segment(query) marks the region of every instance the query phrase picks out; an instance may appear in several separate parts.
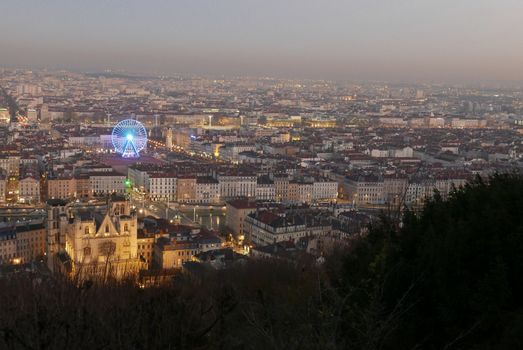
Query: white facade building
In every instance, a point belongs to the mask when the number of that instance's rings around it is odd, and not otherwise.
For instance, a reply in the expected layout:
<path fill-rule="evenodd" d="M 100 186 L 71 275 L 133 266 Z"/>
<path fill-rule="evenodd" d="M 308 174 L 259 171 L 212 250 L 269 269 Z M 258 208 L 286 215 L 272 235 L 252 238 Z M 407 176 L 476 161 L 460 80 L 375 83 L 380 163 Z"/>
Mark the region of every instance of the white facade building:
<path fill-rule="evenodd" d="M 177 193 L 177 180 L 176 175 L 172 174 L 152 174 L 149 178 L 149 195 L 151 200 L 158 201 L 175 201 Z"/>
<path fill-rule="evenodd" d="M 40 185 L 39 180 L 29 176 L 19 181 L 19 201 L 23 203 L 40 203 Z"/>
<path fill-rule="evenodd" d="M 198 177 L 196 180 L 196 202 L 204 204 L 215 204 L 220 202 L 220 183 L 215 179 L 211 177 Z"/>
<path fill-rule="evenodd" d="M 110 194 L 114 193 L 123 194 L 125 193 L 125 181 L 126 177 L 118 173 L 112 172 L 103 172 L 99 173 L 90 174 L 89 179 L 90 188 L 92 196 L 101 196 Z"/>
<path fill-rule="evenodd" d="M 218 179 L 220 186 L 220 196 L 222 200 L 237 198 L 241 197 L 254 198 L 256 194 L 256 190 L 257 178 L 255 175 L 218 175 Z"/>
<path fill-rule="evenodd" d="M 324 200 L 333 201 L 337 199 L 338 193 L 338 183 L 335 181 L 316 181 L 313 183 L 312 196 L 312 200 L 315 201 Z"/>

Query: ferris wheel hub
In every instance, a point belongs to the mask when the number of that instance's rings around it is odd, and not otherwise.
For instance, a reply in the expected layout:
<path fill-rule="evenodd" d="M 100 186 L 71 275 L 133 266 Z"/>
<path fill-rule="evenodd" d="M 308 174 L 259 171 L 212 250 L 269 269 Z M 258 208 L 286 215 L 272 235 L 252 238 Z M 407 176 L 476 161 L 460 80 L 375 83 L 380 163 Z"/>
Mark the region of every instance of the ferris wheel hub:
<path fill-rule="evenodd" d="M 147 134 L 144 125 L 135 119 L 125 119 L 116 124 L 112 132 L 112 141 L 115 151 L 120 154 L 125 158 L 135 158 L 139 157 L 139 152 L 145 148 L 147 143 Z"/>

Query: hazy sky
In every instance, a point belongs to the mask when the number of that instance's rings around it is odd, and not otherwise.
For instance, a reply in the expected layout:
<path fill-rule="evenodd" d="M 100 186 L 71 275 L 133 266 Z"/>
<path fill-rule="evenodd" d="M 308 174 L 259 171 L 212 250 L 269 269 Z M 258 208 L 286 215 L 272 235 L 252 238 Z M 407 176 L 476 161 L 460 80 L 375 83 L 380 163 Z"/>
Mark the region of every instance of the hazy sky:
<path fill-rule="evenodd" d="M 90 70 L 110 68 L 142 72 L 261 75 L 292 77 L 340 79 L 426 80 L 523 80 L 523 0 L 258 0 L 0 0 L 0 66 L 30 66 Z"/>

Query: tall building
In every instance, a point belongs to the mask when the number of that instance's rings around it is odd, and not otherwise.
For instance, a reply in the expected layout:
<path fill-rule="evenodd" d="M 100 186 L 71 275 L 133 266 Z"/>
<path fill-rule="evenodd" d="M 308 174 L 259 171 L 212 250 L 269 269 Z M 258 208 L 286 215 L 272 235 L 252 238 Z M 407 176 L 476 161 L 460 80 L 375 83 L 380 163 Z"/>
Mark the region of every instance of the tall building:
<path fill-rule="evenodd" d="M 286 200 L 289 186 L 289 179 L 287 175 L 285 174 L 281 174 L 274 177 L 275 193 L 275 197 L 277 202 L 281 202 Z"/>
<path fill-rule="evenodd" d="M 43 104 L 40 109 L 40 120 L 43 124 L 44 123 L 51 121 L 51 114 L 50 114 L 48 105 L 44 104 Z"/>
<path fill-rule="evenodd" d="M 172 149 L 173 145 L 173 133 L 172 128 L 169 127 L 166 133 L 166 146 L 168 149 Z"/>

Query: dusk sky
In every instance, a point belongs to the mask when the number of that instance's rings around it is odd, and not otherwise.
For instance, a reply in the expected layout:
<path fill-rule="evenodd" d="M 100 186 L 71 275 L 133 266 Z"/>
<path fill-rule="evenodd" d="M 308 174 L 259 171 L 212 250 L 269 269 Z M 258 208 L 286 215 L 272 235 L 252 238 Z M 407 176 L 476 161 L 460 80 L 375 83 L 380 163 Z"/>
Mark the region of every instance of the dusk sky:
<path fill-rule="evenodd" d="M 300 78 L 406 80 L 502 80 L 523 81 L 523 0 L 316 0 L 269 0 L 261 1 L 239 0 L 92 0 L 88 1 L 54 0 L 1 0 L 0 5 L 0 66 L 28 66 L 88 70 L 119 69 L 145 73 L 180 73 L 271 76 Z"/>

